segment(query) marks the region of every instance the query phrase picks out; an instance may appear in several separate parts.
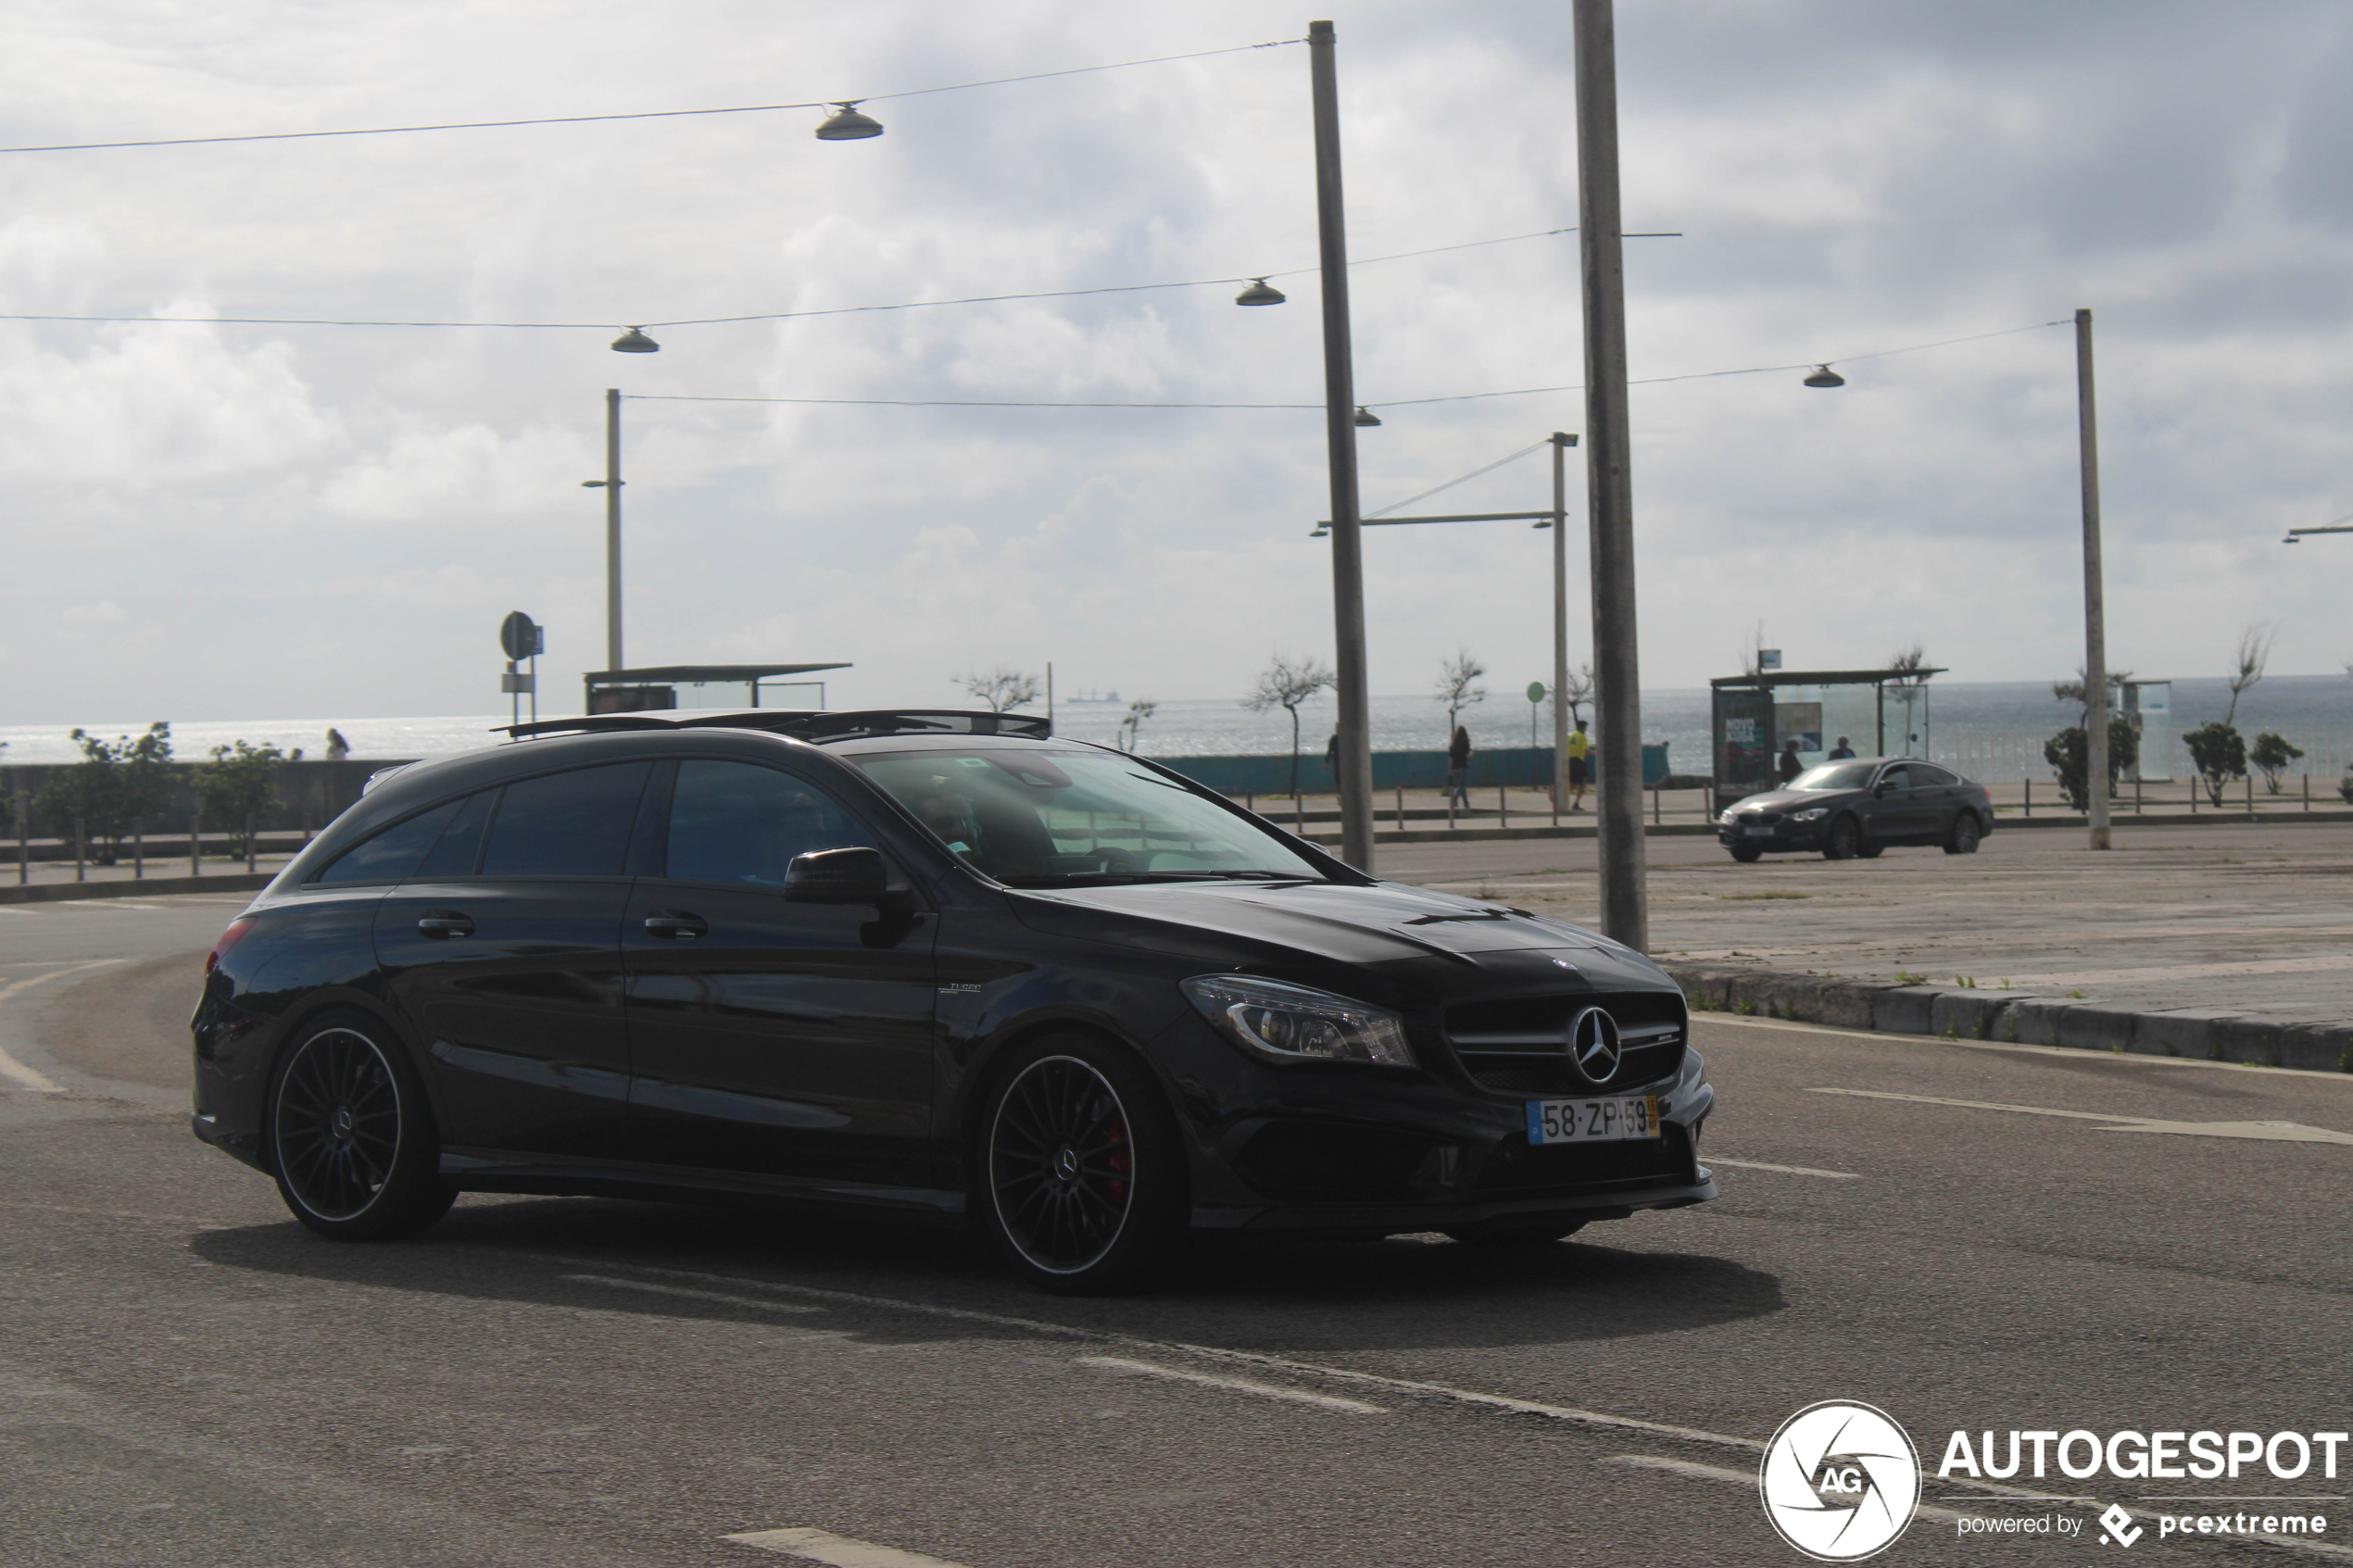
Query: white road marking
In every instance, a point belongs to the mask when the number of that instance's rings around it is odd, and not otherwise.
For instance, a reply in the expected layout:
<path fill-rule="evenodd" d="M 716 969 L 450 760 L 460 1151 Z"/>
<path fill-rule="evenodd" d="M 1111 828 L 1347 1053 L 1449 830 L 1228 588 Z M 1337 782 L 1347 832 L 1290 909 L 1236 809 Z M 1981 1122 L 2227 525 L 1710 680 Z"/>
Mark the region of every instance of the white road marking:
<path fill-rule="evenodd" d="M 961 1322 L 976 1323 L 1046 1336 L 1222 1361 L 1418 1397 L 1445 1399 L 1482 1409 L 1533 1416 L 1606 1430 L 1638 1432 L 1676 1440 L 1762 1451 L 1763 1441 L 1686 1427 L 1299 1361 L 1265 1353 L 1166 1341 L 968 1309 L 817 1287 L 643 1265 L 626 1265 L 645 1273 L 673 1279 L 770 1291 L 823 1302 L 878 1308 Z M 612 1266 L 610 1261 L 547 1254 L 518 1253 L 563 1266 Z"/>
<path fill-rule="evenodd" d="M 35 1093 L 63 1093 L 62 1087 L 45 1075 L 19 1062 L 4 1048 L 0 1047 L 0 1077 L 13 1080 L 19 1090 Z M 5 1003 L 28 989 L 58 979 L 123 961 L 116 958 L 64 965 L 46 973 L 14 981 L 0 986 L 0 1003 Z"/>
<path fill-rule="evenodd" d="M 1703 1156 L 1703 1162 L 1712 1166 L 1720 1165 L 1729 1167 L 1843 1180 L 1861 1179 L 1857 1173 L 1846 1173 L 1724 1158 L 1711 1154 Z"/>
<path fill-rule="evenodd" d="M 2083 1048 L 2029 1045 L 1856 1030 L 1705 1011 L 1693 1013 L 1693 1022 L 1712 1027 L 1723 1025 L 1832 1036 L 1885 1046 L 1999 1052 L 2064 1058 L 2074 1063 L 2095 1060 L 2107 1066 L 2123 1069 L 2161 1070 L 2186 1069 L 2215 1072 L 2259 1073 L 2271 1078 L 2298 1077 L 2326 1081 L 2342 1087 L 2353 1085 L 2353 1079 L 2341 1073 L 2318 1070 L 2274 1068 L 2246 1063 L 2125 1053 L 2094 1052 Z"/>
<path fill-rule="evenodd" d="M 1087 1356 L 1078 1358 L 1079 1364 L 1136 1374 L 1141 1374 L 1315 1406 L 1358 1415 L 1387 1413 L 1386 1408 L 1365 1402 L 1238 1378 L 1232 1378 L 1116 1357 Z"/>
<path fill-rule="evenodd" d="M 792 1527 L 731 1534 L 724 1539 L 837 1568 L 963 1568 L 958 1564 L 926 1555 L 862 1541 L 810 1527 Z"/>
<path fill-rule="evenodd" d="M 661 1285 L 614 1276 L 581 1273 L 573 1273 L 560 1276 L 570 1281 L 732 1305 L 750 1307 L 769 1311 L 800 1314 L 821 1312 L 822 1308 L 796 1303 L 780 1302 L 740 1295 Z"/>
<path fill-rule="evenodd" d="M 1807 1092 L 2105 1123 L 2095 1131 L 2169 1134 L 2256 1140 L 2353 1145 L 2353 1134 L 2283 1121 L 2193 1123 L 1888 1092 L 1816 1086 Z"/>
<path fill-rule="evenodd" d="M 1611 1455 L 1604 1462 L 1736 1484 L 1754 1490 L 1759 1486 L 1757 1474 L 1655 1456 Z M 2055 1502 L 2091 1508 L 2098 1499 L 2084 1497 L 2042 1493 L 2020 1488 L 1988 1486 L 1985 1503 L 2027 1502 L 2046 1506 Z M 2251 1540 L 2334 1558 L 2353 1559 L 2353 1549 L 2318 1542 L 2303 1537 L 2259 1534 L 2232 1538 Z M 1966 1514 L 1923 1503 L 1916 1508 L 1917 1516 L 1953 1523 L 1982 1514 Z M 2134 1516 L 2153 1524 L 2160 1517 L 2159 1512 L 2119 1504 Z M 1944 1478 L 1941 1484 L 1954 1484 L 1953 1478 Z"/>

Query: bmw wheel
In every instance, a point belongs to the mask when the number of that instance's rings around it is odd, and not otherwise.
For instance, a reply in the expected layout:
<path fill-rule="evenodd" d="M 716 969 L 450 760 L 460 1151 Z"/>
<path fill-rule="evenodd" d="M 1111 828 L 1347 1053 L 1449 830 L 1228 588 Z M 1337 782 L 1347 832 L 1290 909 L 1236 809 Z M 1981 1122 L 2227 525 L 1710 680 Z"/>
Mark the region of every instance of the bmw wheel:
<path fill-rule="evenodd" d="M 1944 847 L 1945 853 L 1952 855 L 1968 855 L 1977 852 L 1982 836 L 1981 825 L 1975 812 L 1963 810 L 1957 815 Z"/>
<path fill-rule="evenodd" d="M 977 1171 L 981 1216 L 1003 1257 L 1036 1285 L 1057 1294 L 1100 1294 L 1142 1284 L 1181 1231 L 1188 1209 L 1185 1166 L 1176 1127 L 1148 1072 L 1114 1047 L 1084 1036 L 1064 1035 L 1039 1041 L 1019 1052 L 1008 1065 L 988 1104 Z"/>
<path fill-rule="evenodd" d="M 391 1239 L 416 1234 L 443 1217 L 454 1200 L 455 1191 L 438 1179 L 438 1143 L 421 1082 L 401 1049 L 373 1020 L 339 1012 L 308 1022 L 281 1060 L 272 1086 L 269 1125 L 272 1160 L 282 1197 L 297 1220 L 321 1236 L 343 1240 Z"/>
<path fill-rule="evenodd" d="M 1826 859 L 1842 860 L 1856 858 L 1864 846 L 1859 821 L 1851 814 L 1841 816 L 1834 821 L 1830 831 L 1823 853 Z"/>
<path fill-rule="evenodd" d="M 1746 864 L 1755 863 L 1760 859 L 1763 852 L 1761 847 L 1746 844 L 1737 844 L 1730 847 L 1730 853 L 1736 862 Z"/>

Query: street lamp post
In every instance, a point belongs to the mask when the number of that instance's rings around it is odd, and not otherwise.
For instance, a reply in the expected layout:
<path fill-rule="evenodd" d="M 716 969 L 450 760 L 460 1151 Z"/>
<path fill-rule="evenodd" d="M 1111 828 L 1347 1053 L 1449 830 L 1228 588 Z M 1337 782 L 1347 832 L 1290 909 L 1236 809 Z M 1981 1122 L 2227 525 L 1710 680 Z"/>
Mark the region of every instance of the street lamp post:
<path fill-rule="evenodd" d="M 1567 627 L 1567 574 L 1566 532 L 1566 451 L 1577 444 L 1576 434 L 1556 432 L 1549 438 L 1552 448 L 1554 495 L 1553 528 L 1554 636 L 1553 694 L 1554 718 L 1554 809 L 1556 819 L 1568 792 L 1567 758 L 1567 713 L 1564 695 L 1570 680 Z"/>
<path fill-rule="evenodd" d="M 1602 927 L 1606 935 L 1638 951 L 1647 949 L 1646 859 L 1641 801 L 1642 761 L 1621 231 L 1612 0 L 1575 0 L 1573 11 L 1587 416 L 1586 426 L 1599 762 L 1596 818 Z"/>
<path fill-rule="evenodd" d="M 2074 312 L 2077 355 L 2086 650 L 2085 670 L 2086 796 L 2090 849 L 2102 852 L 2111 847 L 2108 787 L 2108 680 L 2105 662 L 2104 598 L 2091 310 L 2081 307 Z"/>
<path fill-rule="evenodd" d="M 1362 871 L 1374 870 L 1368 696 L 1352 354 L 1333 25 L 1318 19 L 1308 26 L 1316 177 L 1334 584 L 1336 693 L 1338 699 L 1338 765 L 1342 858 Z"/>
<path fill-rule="evenodd" d="M 607 671 L 623 670 L 622 504 L 620 391 L 609 388 L 606 395 L 606 478 L 583 482 L 583 487 L 606 489 Z"/>

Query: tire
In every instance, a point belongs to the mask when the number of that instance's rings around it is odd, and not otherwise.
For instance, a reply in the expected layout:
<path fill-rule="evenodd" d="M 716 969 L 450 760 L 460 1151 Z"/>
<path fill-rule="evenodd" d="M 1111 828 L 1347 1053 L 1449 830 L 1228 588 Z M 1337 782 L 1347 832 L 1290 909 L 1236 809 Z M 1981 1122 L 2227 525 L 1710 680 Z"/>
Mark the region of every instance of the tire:
<path fill-rule="evenodd" d="M 1838 817 L 1831 827 L 1823 852 L 1824 859 L 1842 860 L 1856 858 L 1861 854 L 1865 845 L 1858 819 L 1850 814 Z"/>
<path fill-rule="evenodd" d="M 1468 1227 L 1447 1229 L 1442 1233 L 1459 1244 L 1486 1248 L 1528 1248 L 1559 1241 L 1581 1230 L 1587 1222 L 1579 1222 L 1518 1228 Z"/>
<path fill-rule="evenodd" d="M 1042 1038 L 1018 1050 L 1004 1067 L 986 1103 L 975 1165 L 980 1221 L 1007 1263 L 1035 1286 L 1052 1294 L 1109 1295 L 1147 1285 L 1180 1240 L 1189 1209 L 1186 1160 L 1176 1124 L 1150 1073 L 1125 1051 L 1091 1035 L 1064 1034 Z"/>
<path fill-rule="evenodd" d="M 1976 814 L 1971 811 L 1964 810 L 1957 814 L 1944 848 L 1947 855 L 1969 855 L 1976 853 L 1982 839 L 1982 828 Z"/>
<path fill-rule="evenodd" d="M 1737 862 L 1743 864 L 1752 864 L 1760 859 L 1763 852 L 1761 847 L 1745 844 L 1739 844 L 1730 847 L 1730 857 Z"/>
<path fill-rule="evenodd" d="M 282 1198 L 296 1219 L 322 1237 L 347 1241 L 390 1240 L 417 1235 L 447 1214 L 457 1192 L 439 1179 L 439 1142 L 422 1085 L 405 1051 L 379 1022 L 361 1014 L 335 1011 L 307 1022 L 283 1053 L 271 1081 L 267 1124 L 271 1164 Z"/>
<path fill-rule="evenodd" d="M 1882 855 L 1886 847 L 1882 845 L 1870 843 L 1867 841 L 1857 847 L 1856 854 L 1859 858 L 1867 859 L 1876 859 Z"/>

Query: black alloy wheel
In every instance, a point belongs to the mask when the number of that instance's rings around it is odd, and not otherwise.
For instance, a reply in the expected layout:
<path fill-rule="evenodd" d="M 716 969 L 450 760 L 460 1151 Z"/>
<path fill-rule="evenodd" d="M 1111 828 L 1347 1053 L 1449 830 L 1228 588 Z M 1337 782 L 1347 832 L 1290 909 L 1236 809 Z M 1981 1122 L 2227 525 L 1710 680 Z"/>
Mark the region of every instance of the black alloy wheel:
<path fill-rule="evenodd" d="M 1761 858 L 1763 851 L 1760 847 L 1748 844 L 1735 844 L 1730 847 L 1730 853 L 1736 862 L 1746 864 L 1755 863 Z"/>
<path fill-rule="evenodd" d="M 1141 1284 L 1182 1223 L 1187 1202 L 1177 1133 L 1149 1074 L 1116 1049 L 1080 1035 L 1037 1042 L 1015 1058 L 992 1098 L 984 1133 L 981 1166 L 987 1187 L 983 1218 L 1003 1255 L 1034 1283 L 1055 1293 L 1093 1295 Z"/>
<path fill-rule="evenodd" d="M 1859 821 L 1850 813 L 1837 818 L 1831 824 L 1823 853 L 1825 859 L 1843 860 L 1856 858 L 1861 854 L 1864 845 Z"/>
<path fill-rule="evenodd" d="M 1976 853 L 1982 838 L 1982 830 L 1976 813 L 1964 809 L 1957 814 L 1950 834 L 1944 846 L 1944 852 L 1950 855 L 1968 855 Z"/>
<path fill-rule="evenodd" d="M 282 1197 L 296 1218 L 321 1236 L 347 1240 L 387 1239 L 415 1234 L 439 1219 L 454 1201 L 455 1192 L 437 1179 L 438 1145 L 420 1082 L 397 1047 L 383 1043 L 380 1026 L 356 1016 L 332 1015 L 308 1024 L 282 1059 L 271 1099 L 271 1150 Z"/>

